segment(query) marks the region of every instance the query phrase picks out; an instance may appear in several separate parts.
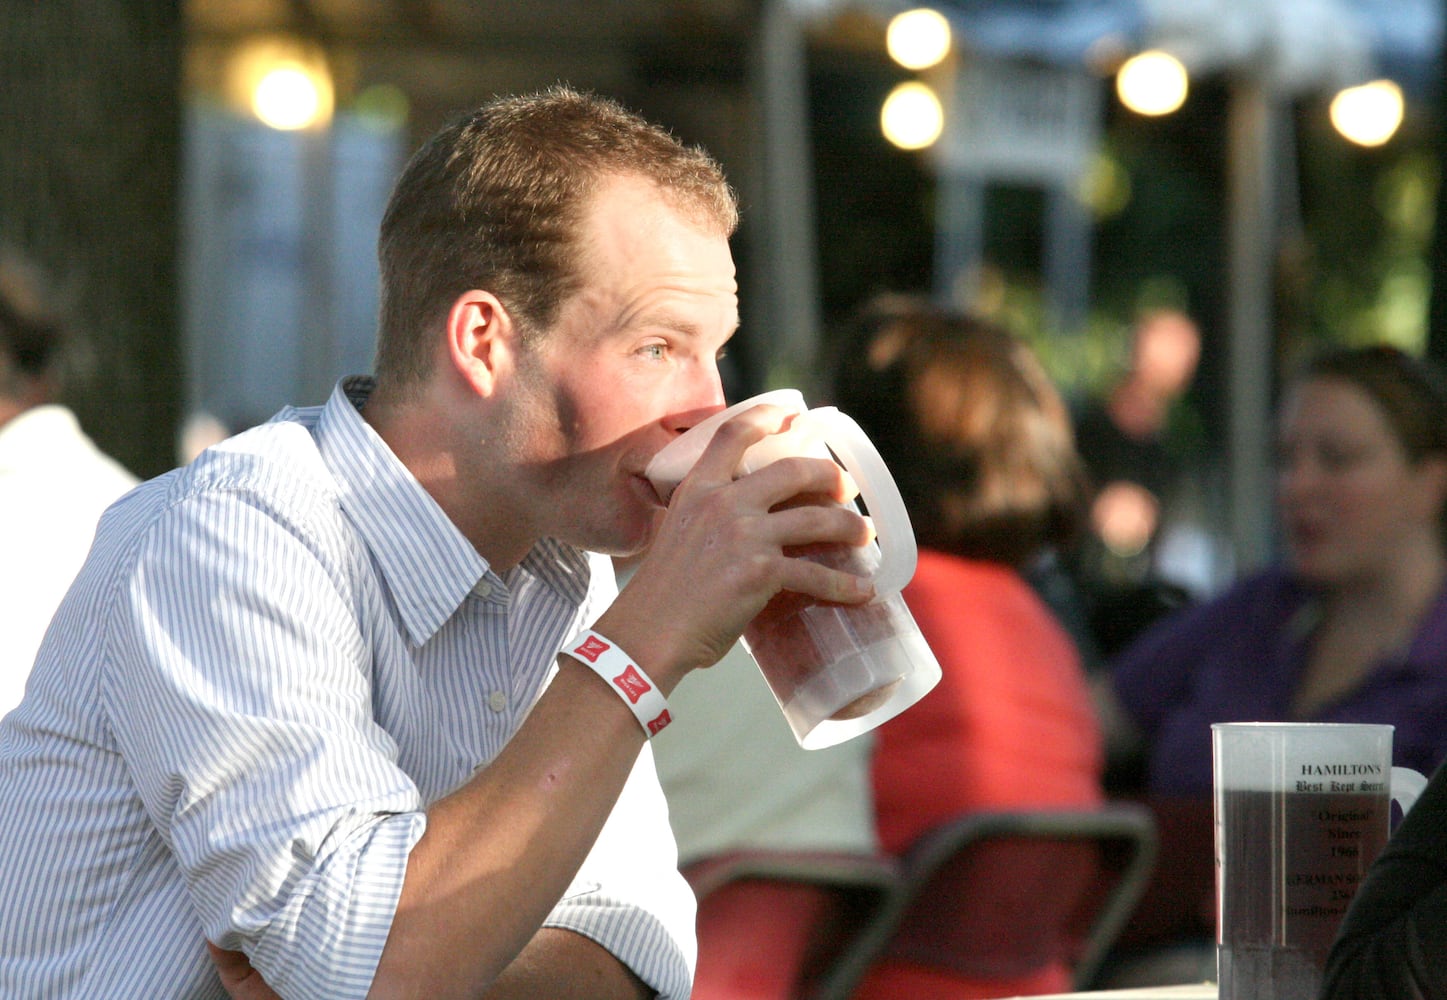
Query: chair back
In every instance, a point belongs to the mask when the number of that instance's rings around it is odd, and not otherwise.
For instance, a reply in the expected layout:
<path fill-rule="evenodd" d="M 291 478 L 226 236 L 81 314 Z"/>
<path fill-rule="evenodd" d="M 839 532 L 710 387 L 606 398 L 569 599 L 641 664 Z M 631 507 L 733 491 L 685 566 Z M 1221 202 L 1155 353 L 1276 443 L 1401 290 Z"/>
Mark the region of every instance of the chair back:
<path fill-rule="evenodd" d="M 1132 803 L 1111 803 L 1095 809 L 976 813 L 959 817 L 921 836 L 903 860 L 901 884 L 887 907 L 834 968 L 820 996 L 838 1000 L 848 997 L 876 960 L 886 957 L 947 971 L 973 980 L 1014 979 L 1059 962 L 1069 969 L 1074 989 L 1089 989 L 1110 948 L 1143 891 L 1153 868 L 1157 849 L 1154 821 L 1149 811 Z"/>
<path fill-rule="evenodd" d="M 885 857 L 843 853 L 772 850 L 743 850 L 709 858 L 686 867 L 683 872 L 697 896 L 699 957 L 693 1000 L 812 1000 L 821 981 L 877 917 L 898 889 L 898 866 Z"/>
<path fill-rule="evenodd" d="M 1167 947 L 1183 940 L 1209 940 L 1216 932 L 1213 801 L 1209 795 L 1139 799 L 1152 813 L 1157 827 L 1159 846 L 1157 865 L 1138 903 L 1115 943 L 1118 949 L 1140 952 Z"/>

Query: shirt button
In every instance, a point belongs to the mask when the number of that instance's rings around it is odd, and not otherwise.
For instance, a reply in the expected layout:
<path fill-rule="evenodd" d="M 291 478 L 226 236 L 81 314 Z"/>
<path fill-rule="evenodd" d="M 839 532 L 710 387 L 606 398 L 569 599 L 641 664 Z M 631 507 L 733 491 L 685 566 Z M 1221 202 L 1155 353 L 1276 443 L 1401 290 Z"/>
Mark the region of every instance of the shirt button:
<path fill-rule="evenodd" d="M 506 694 L 500 690 L 493 690 L 488 697 L 488 705 L 491 710 L 495 712 L 501 712 L 507 707 L 508 701 Z"/>
<path fill-rule="evenodd" d="M 472 593 L 479 598 L 486 599 L 492 592 L 492 584 L 488 581 L 484 579 L 478 581 L 472 590 Z"/>

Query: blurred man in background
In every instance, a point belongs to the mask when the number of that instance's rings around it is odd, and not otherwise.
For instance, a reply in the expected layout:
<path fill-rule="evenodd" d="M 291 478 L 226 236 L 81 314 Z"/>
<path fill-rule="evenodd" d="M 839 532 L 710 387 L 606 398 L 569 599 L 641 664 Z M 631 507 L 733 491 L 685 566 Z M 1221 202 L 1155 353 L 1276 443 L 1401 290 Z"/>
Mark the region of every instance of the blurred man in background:
<path fill-rule="evenodd" d="M 1176 310 L 1157 310 L 1144 315 L 1133 328 L 1129 367 L 1104 398 L 1084 409 L 1077 422 L 1077 443 L 1097 490 L 1091 511 L 1091 526 L 1113 556 L 1125 561 L 1148 554 L 1162 527 L 1163 511 L 1181 473 L 1181 462 L 1166 440 L 1172 409 L 1191 385 L 1199 361 L 1201 344 L 1197 325 L 1186 315 Z"/>
<path fill-rule="evenodd" d="M 12 252 L 0 251 L 0 566 L 0 716 L 19 703 L 34 656 L 55 609 L 86 556 L 98 518 L 105 507 L 137 482 L 132 474 L 97 448 L 69 409 L 57 402 L 68 366 L 69 348 L 67 331 L 49 309 L 36 269 Z"/>

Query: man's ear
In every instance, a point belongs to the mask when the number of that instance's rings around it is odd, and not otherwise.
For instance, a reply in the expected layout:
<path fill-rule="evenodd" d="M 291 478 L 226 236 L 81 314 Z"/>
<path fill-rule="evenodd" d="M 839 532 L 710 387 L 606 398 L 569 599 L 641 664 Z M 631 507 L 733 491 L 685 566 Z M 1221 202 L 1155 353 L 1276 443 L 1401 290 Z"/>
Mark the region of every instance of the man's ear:
<path fill-rule="evenodd" d="M 483 396 L 491 396 L 499 379 L 513 368 L 518 331 L 509 313 L 497 298 L 490 293 L 478 290 L 468 290 L 455 300 L 448 313 L 446 327 L 448 356 L 451 364 L 476 393 Z"/>

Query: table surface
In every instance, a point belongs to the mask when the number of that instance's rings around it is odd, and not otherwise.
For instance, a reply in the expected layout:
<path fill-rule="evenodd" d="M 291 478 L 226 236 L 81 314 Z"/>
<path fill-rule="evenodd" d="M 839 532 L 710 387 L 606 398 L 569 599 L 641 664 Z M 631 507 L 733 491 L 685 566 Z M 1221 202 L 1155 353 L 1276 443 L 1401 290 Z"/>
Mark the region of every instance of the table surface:
<path fill-rule="evenodd" d="M 1217 984 L 1213 982 L 1206 983 L 1060 994 L 1035 997 L 1031 1000 L 1217 1000 L 1218 994 Z"/>

